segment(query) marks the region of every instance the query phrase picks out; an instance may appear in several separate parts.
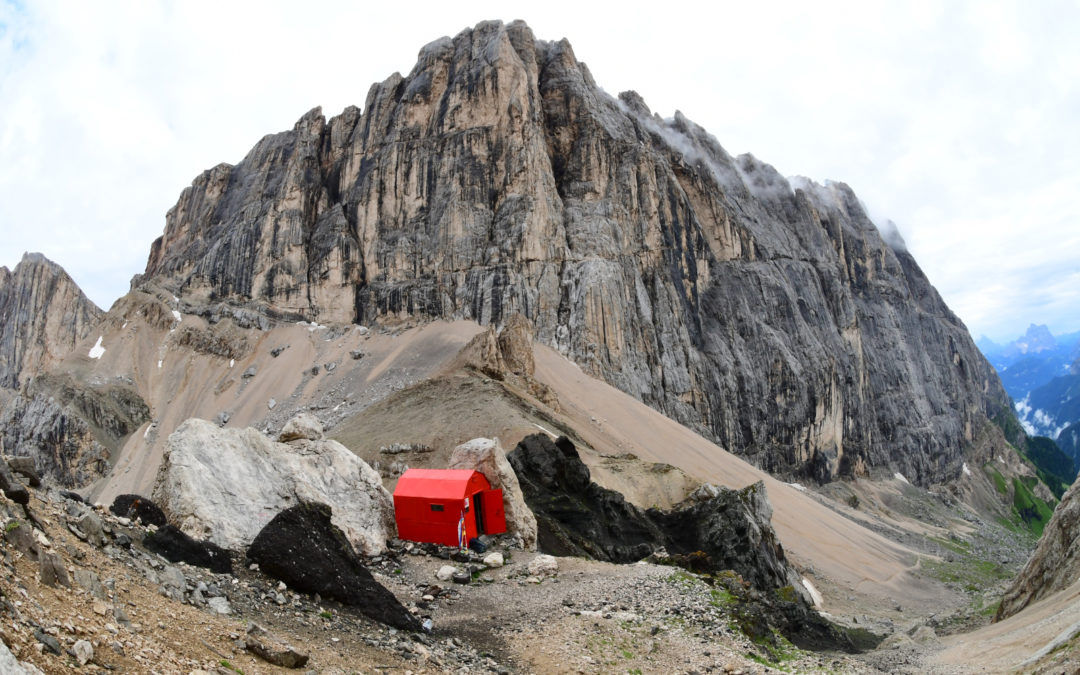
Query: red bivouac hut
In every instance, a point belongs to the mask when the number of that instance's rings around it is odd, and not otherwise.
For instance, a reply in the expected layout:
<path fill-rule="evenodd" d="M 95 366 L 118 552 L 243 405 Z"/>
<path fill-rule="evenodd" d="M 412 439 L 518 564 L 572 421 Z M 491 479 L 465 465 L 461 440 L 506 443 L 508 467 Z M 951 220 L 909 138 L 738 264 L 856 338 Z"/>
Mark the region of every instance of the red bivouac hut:
<path fill-rule="evenodd" d="M 471 539 L 483 534 L 498 534 L 506 531 L 506 524 L 502 491 L 493 489 L 484 475 L 476 470 L 443 469 L 408 469 L 399 478 L 393 494 L 395 516 L 399 538 L 413 541 L 465 547 Z"/>

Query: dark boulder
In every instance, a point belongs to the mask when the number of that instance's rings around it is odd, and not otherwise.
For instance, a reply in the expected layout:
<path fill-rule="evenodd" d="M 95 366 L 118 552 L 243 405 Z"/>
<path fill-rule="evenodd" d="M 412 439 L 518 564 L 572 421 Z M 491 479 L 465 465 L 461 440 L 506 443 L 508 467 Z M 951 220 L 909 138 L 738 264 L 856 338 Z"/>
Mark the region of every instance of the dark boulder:
<path fill-rule="evenodd" d="M 143 541 L 144 548 L 159 554 L 171 562 L 183 562 L 196 566 L 207 568 L 216 573 L 232 573 L 232 566 L 229 552 L 212 542 L 194 539 L 173 525 L 167 524 L 156 531 L 147 534 Z"/>
<path fill-rule="evenodd" d="M 738 491 L 705 485 L 669 512 L 649 508 L 648 517 L 660 527 L 669 552 L 686 554 L 700 551 L 707 555 L 713 569 L 732 569 L 758 589 L 774 589 L 789 586 L 799 587 L 800 578 L 788 563 L 781 544 L 771 524 L 772 508 L 768 501 L 764 484 L 760 481 Z"/>
<path fill-rule="evenodd" d="M 6 460 L 11 470 L 25 478 L 30 487 L 38 489 L 41 485 L 41 480 L 35 466 L 33 458 L 28 456 L 9 456 Z"/>
<path fill-rule="evenodd" d="M 663 544 L 663 535 L 638 507 L 626 501 L 620 493 L 603 488 L 591 481 L 590 471 L 581 460 L 573 443 L 564 436 L 553 442 L 547 435 L 537 434 L 525 437 L 507 457 L 517 475 L 525 500 L 537 519 L 539 550 L 556 555 L 584 556 L 606 561 L 623 563 L 637 561 L 647 556 Z"/>
<path fill-rule="evenodd" d="M 116 497 L 109 510 L 117 516 L 140 520 L 143 524 L 163 527 L 168 523 L 165 514 L 153 501 L 140 495 L 124 494 Z"/>
<path fill-rule="evenodd" d="M 5 460 L 0 459 L 0 488 L 7 497 L 9 499 L 19 504 L 25 505 L 29 503 L 30 495 L 26 487 L 16 477 Z"/>
<path fill-rule="evenodd" d="M 61 497 L 70 500 L 80 503 L 85 504 L 90 504 L 83 496 L 76 492 L 67 490 L 61 490 L 59 493 Z"/>
<path fill-rule="evenodd" d="M 331 598 L 355 607 L 372 619 L 399 628 L 414 631 L 421 629 L 418 620 L 406 610 L 392 593 L 378 583 L 364 566 L 341 530 L 331 523 L 331 508 L 324 504 L 313 503 L 295 506 L 278 513 L 258 534 L 247 551 L 248 560 L 258 564 L 263 572 L 286 583 L 294 589 Z"/>

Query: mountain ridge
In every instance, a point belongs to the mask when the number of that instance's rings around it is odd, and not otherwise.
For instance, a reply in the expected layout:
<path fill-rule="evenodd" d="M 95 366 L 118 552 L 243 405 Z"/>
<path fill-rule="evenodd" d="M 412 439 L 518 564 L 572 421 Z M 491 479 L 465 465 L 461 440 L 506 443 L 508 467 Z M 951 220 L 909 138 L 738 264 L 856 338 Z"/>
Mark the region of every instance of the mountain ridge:
<path fill-rule="evenodd" d="M 651 115 L 639 95 L 627 91 L 616 99 L 601 91 L 567 42 L 541 42 L 521 23 L 486 22 L 422 48 L 413 71 L 371 86 L 363 112 L 352 107 L 328 121 L 314 108 L 289 131 L 264 137 L 237 166 L 220 165 L 200 175 L 180 197 L 135 284 L 151 281 L 183 299 L 185 310 L 208 315 L 222 302 L 282 318 L 360 324 L 403 316 L 469 320 L 496 325 L 516 311 L 534 323 L 537 337 L 611 383 L 770 470 L 820 480 L 898 470 L 922 485 L 960 475 L 962 450 L 978 426 L 1010 404 L 967 332 L 904 249 L 886 243 L 850 188 L 841 183 L 790 182 L 749 154 L 733 158 L 707 133 L 678 112 L 670 122 Z"/>

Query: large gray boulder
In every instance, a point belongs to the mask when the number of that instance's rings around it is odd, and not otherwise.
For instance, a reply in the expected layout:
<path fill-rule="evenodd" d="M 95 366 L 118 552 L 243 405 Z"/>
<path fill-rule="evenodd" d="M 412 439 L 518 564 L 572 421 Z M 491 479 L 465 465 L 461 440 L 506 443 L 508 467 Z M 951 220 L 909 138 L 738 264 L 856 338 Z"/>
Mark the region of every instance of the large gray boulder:
<path fill-rule="evenodd" d="M 498 439 L 477 438 L 460 445 L 453 450 L 447 466 L 451 469 L 470 469 L 478 471 L 486 477 L 493 488 L 502 490 L 508 533 L 517 535 L 521 538 L 523 546 L 526 550 L 535 550 L 537 539 L 537 523 L 534 515 L 526 504 L 516 473 L 507 459 L 506 454 Z"/>
<path fill-rule="evenodd" d="M 239 550 L 249 545 L 261 529 L 278 513 L 303 501 L 332 504 L 334 525 L 341 529 L 357 551 L 367 555 L 382 553 L 395 531 L 392 498 L 382 486 L 378 473 L 337 441 L 298 439 L 288 444 L 275 442 L 255 429 L 223 429 L 209 421 L 194 419 L 184 422 L 168 439 L 152 497 L 180 529 L 196 539 L 205 539 L 226 549 Z"/>

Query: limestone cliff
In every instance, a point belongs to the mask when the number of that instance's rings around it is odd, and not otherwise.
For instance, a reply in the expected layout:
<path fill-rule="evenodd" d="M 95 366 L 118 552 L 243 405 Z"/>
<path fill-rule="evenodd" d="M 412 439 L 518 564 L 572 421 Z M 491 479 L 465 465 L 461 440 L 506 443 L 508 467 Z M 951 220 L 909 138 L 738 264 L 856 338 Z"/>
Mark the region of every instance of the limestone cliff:
<path fill-rule="evenodd" d="M 89 333 L 104 313 L 86 297 L 78 286 L 62 268 L 38 253 L 27 253 L 13 271 L 0 266 L 0 387 L 18 389 L 32 377 L 60 359 Z"/>
<path fill-rule="evenodd" d="M 275 316 L 325 322 L 369 322 L 402 315 L 471 319 L 496 326 L 517 311 L 533 323 L 537 339 L 562 351 L 588 370 L 769 470 L 827 480 L 840 475 L 898 471 L 921 485 L 960 475 L 963 448 L 988 417 L 1009 406 L 997 377 L 896 236 L 884 239 L 847 185 L 789 181 L 750 155 L 732 157 L 710 135 L 678 113 L 669 121 L 653 115 L 633 91 L 613 98 L 601 90 L 567 43 L 538 41 L 524 24 L 488 22 L 426 46 L 408 76 L 394 75 L 370 89 L 363 111 L 351 107 L 328 121 L 317 108 L 302 117 L 292 130 L 263 138 L 237 166 L 219 165 L 198 177 L 167 215 L 164 235 L 154 242 L 143 278 L 179 295 L 186 311 L 208 315 L 225 303 Z"/>
<path fill-rule="evenodd" d="M 996 622 L 1017 613 L 1033 602 L 1067 588 L 1080 579 L 1080 479 L 1078 479 L 1062 497 L 1035 550 L 1023 569 L 1005 592 L 995 618 Z"/>

